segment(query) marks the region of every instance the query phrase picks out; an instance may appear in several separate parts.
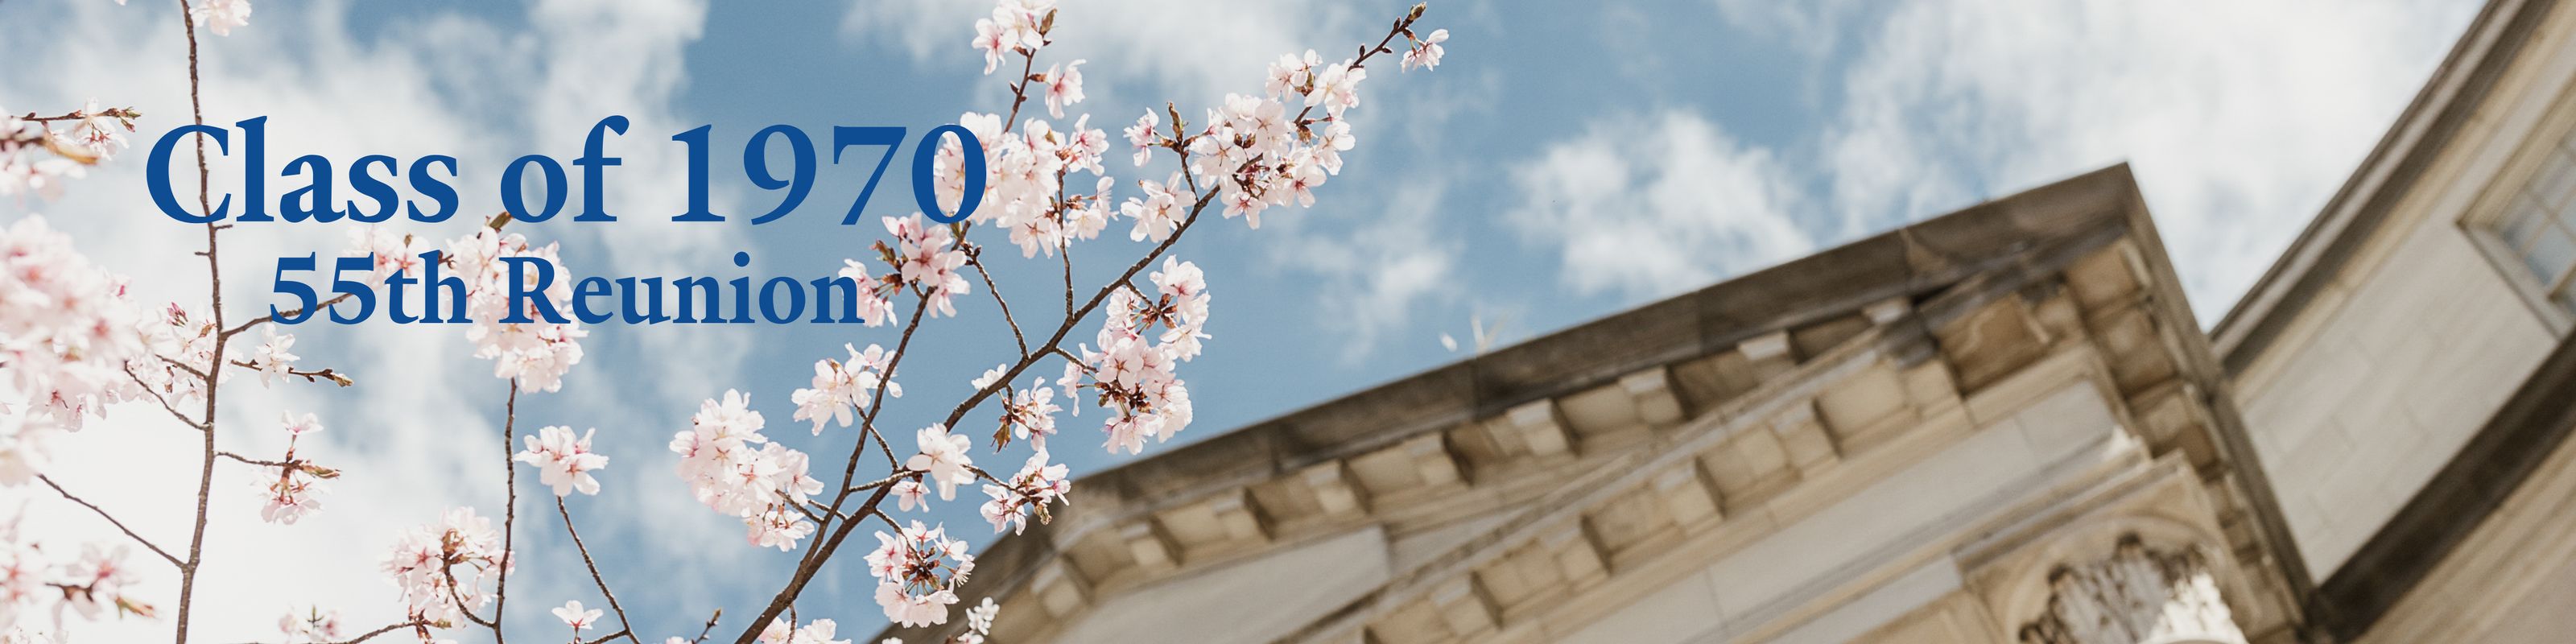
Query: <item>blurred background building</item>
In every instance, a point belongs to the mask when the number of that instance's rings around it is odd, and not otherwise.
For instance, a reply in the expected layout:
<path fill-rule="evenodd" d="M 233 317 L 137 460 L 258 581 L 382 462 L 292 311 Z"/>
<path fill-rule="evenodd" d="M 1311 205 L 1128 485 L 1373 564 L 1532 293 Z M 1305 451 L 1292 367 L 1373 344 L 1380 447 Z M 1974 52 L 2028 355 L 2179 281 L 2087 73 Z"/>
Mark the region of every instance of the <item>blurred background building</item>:
<path fill-rule="evenodd" d="M 1085 478 L 1054 522 L 999 541 L 981 558 L 966 595 L 1002 598 L 997 642 L 1418 643 L 1447 642 L 2002 642 L 2112 644 L 2331 642 L 2566 642 L 2576 619 L 2576 453 L 2563 443 L 2576 418 L 2576 155 L 2576 7 L 2550 0 L 2497 0 L 2485 8 L 2427 86 L 2311 226 L 2212 330 L 2200 327 L 2188 302 L 2127 167 L 2104 169 L 1943 216 L 1332 401 Z M 886 634 L 929 643 L 963 626 Z"/>

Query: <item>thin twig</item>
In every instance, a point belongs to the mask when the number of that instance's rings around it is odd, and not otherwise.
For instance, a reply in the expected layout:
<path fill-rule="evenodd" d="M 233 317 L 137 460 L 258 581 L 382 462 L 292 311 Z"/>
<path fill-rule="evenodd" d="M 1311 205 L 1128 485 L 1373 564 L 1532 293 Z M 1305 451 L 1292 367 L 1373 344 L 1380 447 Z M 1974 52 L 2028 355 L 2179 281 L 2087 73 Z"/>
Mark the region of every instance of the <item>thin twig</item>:
<path fill-rule="evenodd" d="M 459 588 L 461 584 L 459 580 L 453 573 L 454 564 L 442 561 L 440 571 L 447 581 L 446 587 L 451 602 L 462 616 L 466 618 L 472 623 L 496 630 L 500 627 L 496 620 L 488 620 L 474 613 L 464 600 Z M 503 554 L 504 570 L 507 566 L 508 553 Z"/>
<path fill-rule="evenodd" d="M 153 398 L 162 408 L 184 424 L 191 428 L 202 432 L 207 430 L 206 425 L 176 409 L 160 391 L 149 383 L 144 381 L 133 370 L 129 363 L 124 370 L 134 382 L 144 390 L 151 394 Z"/>
<path fill-rule="evenodd" d="M 334 642 L 329 644 L 355 644 L 405 628 L 415 628 L 427 626 L 428 622 L 419 620 L 390 624 L 368 632 L 351 639 Z"/>
<path fill-rule="evenodd" d="M 126 108 L 111 108 L 105 109 L 95 114 L 89 114 L 82 110 L 75 110 L 58 116 L 42 117 L 31 111 L 20 117 L 16 120 L 40 123 L 88 118 L 92 116 L 101 116 L 124 119 L 138 118 L 142 115 L 130 107 Z"/>
<path fill-rule="evenodd" d="M 204 401 L 199 486 L 186 562 L 181 568 L 178 609 L 174 625 L 174 644 L 187 644 L 193 612 L 193 589 L 202 565 L 206 530 L 209 518 L 216 452 L 219 369 L 212 366 L 199 375 L 204 381 Z M 187 69 L 192 122 L 200 127 L 205 123 L 202 105 L 199 51 L 189 0 L 177 0 L 187 46 Z M 224 328 L 223 290 L 221 281 L 218 236 L 223 227 L 211 222 L 206 225 L 206 250 L 201 254 L 208 264 L 209 310 L 215 329 Z M 206 135 L 201 133 L 194 137 L 201 213 L 212 214 L 210 168 L 206 153 Z M 225 355 L 230 336 L 218 333 L 211 355 L 219 357 Z"/>
<path fill-rule="evenodd" d="M 636 644 L 643 644 L 632 635 L 632 627 L 618 600 L 604 580 L 586 546 L 575 528 L 562 497 L 558 496 L 556 504 L 567 531 L 596 585 L 606 598 L 613 612 L 618 616 L 622 628 L 620 632 L 594 641 L 604 642 L 622 635 Z"/>
<path fill-rule="evenodd" d="M 424 620 L 415 620 L 413 621 L 393 623 L 367 632 L 350 639 L 325 642 L 319 644 L 357 644 L 402 629 L 424 627 L 431 624 Z"/>
<path fill-rule="evenodd" d="M 507 494 L 503 532 L 503 558 L 515 557 L 513 550 L 516 499 L 515 476 L 516 468 L 510 447 L 514 439 L 515 405 L 519 390 L 518 381 L 514 378 L 509 381 L 509 392 L 505 406 L 505 421 L 502 436 L 502 460 L 505 470 L 505 486 Z M 504 644 L 504 635 L 499 625 L 503 620 L 506 603 L 506 591 L 509 574 L 514 565 L 501 565 L 497 574 L 492 619 L 495 644 Z"/>
<path fill-rule="evenodd" d="M 1018 349 L 1022 355 L 1026 355 L 1029 349 L 1021 329 L 985 265 L 980 259 L 980 246 L 969 246 L 968 256 L 970 265 L 975 267 L 1000 309 L 1001 316 L 1009 327 Z"/>
<path fill-rule="evenodd" d="M 692 644 L 702 644 L 712 631 L 713 628 L 717 625 L 722 613 L 722 608 L 717 608 L 707 621 L 698 636 L 692 640 Z"/>
<path fill-rule="evenodd" d="M 235 327 L 230 328 L 220 332 L 218 336 L 227 338 L 247 331 L 260 324 L 272 322 L 275 316 L 269 315 L 262 315 Z M 333 306 L 351 297 L 349 293 L 342 294 L 315 304 L 311 309 L 316 311 Z M 280 314 L 288 317 L 300 317 L 308 310 L 300 308 L 285 311 Z"/>
<path fill-rule="evenodd" d="M 251 458 L 227 451 L 218 451 L 218 456 L 230 459 L 254 466 L 279 468 L 298 467 L 300 464 L 281 461 L 275 461 Z"/>
<path fill-rule="evenodd" d="M 102 508 L 67 491 L 62 486 L 45 475 L 39 474 L 36 478 L 65 498 L 91 511 L 108 522 L 133 540 L 175 566 L 184 569 L 189 567 L 175 556 L 141 536 Z"/>
<path fill-rule="evenodd" d="M 317 370 L 300 370 L 289 368 L 284 373 L 290 376 L 305 378 L 309 383 L 329 380 L 341 387 L 346 387 L 354 384 L 353 380 L 344 375 L 336 373 L 334 369 L 328 368 Z M 247 361 L 233 360 L 229 364 L 239 367 L 251 369 L 257 371 L 264 371 L 264 367 Z"/>
<path fill-rule="evenodd" d="M 164 356 L 155 356 L 167 364 L 184 372 L 195 378 L 202 379 L 208 378 L 209 374 L 195 367 Z"/>

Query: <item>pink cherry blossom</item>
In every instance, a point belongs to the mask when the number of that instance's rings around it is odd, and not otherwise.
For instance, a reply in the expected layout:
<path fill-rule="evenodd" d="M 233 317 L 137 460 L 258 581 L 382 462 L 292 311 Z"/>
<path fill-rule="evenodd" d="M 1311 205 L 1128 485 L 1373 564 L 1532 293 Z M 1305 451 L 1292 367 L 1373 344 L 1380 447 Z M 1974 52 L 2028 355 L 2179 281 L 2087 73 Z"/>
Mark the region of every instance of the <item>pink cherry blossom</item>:
<path fill-rule="evenodd" d="M 1435 69 L 1445 52 L 1441 44 L 1449 38 L 1447 29 L 1437 29 L 1426 36 L 1413 41 L 1414 45 L 1405 51 L 1401 60 L 1401 67 L 1407 71 L 1418 66 L 1427 71 Z"/>
<path fill-rule="evenodd" d="M 1088 61 L 1077 59 L 1060 67 L 1052 66 L 1043 74 L 1044 100 L 1051 117 L 1059 119 L 1065 118 L 1063 107 L 1081 102 L 1085 98 L 1079 66 Z"/>
<path fill-rule="evenodd" d="M 315 644 L 345 640 L 348 636 L 343 628 L 340 610 L 326 609 L 316 606 L 301 610 L 290 610 L 280 617 L 278 627 L 287 644 Z"/>
<path fill-rule="evenodd" d="M 1006 527 L 1017 533 L 1024 530 L 1029 515 L 1033 512 L 1043 520 L 1048 516 L 1048 504 L 1061 501 L 1070 490 L 1069 468 L 1062 464 L 1048 464 L 1048 453 L 1040 449 L 1027 461 L 1021 470 L 1006 481 L 1007 485 L 986 484 L 983 489 L 991 499 L 978 509 L 998 533 Z"/>
<path fill-rule="evenodd" d="M 1366 70 L 1351 63 L 1335 63 L 1316 75 L 1312 90 L 1306 95 L 1307 105 L 1321 105 L 1331 117 L 1339 118 L 1346 109 L 1358 106 L 1359 100 L 1357 85 L 1366 78 Z"/>
<path fill-rule="evenodd" d="M 555 244 L 534 247 L 523 235 L 500 232 L 488 226 L 477 228 L 474 234 L 452 240 L 441 258 L 467 281 L 466 312 L 473 323 L 467 330 L 467 338 L 476 346 L 475 357 L 495 360 L 494 376 L 513 380 L 526 389 L 552 392 L 560 389 L 563 377 L 584 355 L 579 341 L 589 334 L 578 321 L 567 317 L 564 323 L 550 322 L 533 310 L 512 310 L 513 305 L 531 308 L 535 305 L 512 299 L 507 258 L 522 257 L 538 258 L 554 265 L 558 273 L 542 292 L 556 312 L 570 311 L 572 276 L 568 275 Z M 535 287 L 536 271 L 523 271 L 521 288 Z M 526 323 L 501 322 L 515 314 L 523 314 Z"/>
<path fill-rule="evenodd" d="M 592 627 L 603 614 L 600 609 L 591 609 L 585 610 L 583 603 L 577 600 L 572 600 L 559 607 L 552 609 L 551 613 L 569 626 L 575 633 Z"/>
<path fill-rule="evenodd" d="M 318 466 L 298 455 L 298 445 L 304 436 L 322 431 L 323 427 L 314 413 L 297 414 L 291 412 L 281 415 L 281 428 L 289 437 L 285 454 L 275 463 L 276 476 L 261 479 L 260 492 L 263 503 L 261 515 L 264 522 L 291 525 L 323 507 L 318 498 L 321 479 L 338 476 L 336 471 Z"/>
<path fill-rule="evenodd" d="M 971 483 L 975 477 L 971 469 L 971 442 L 967 436 L 950 434 L 944 424 L 934 424 L 917 431 L 919 452 L 906 461 L 906 468 L 926 473 L 930 481 L 939 485 L 941 500 L 953 500 L 956 486 Z"/>
<path fill-rule="evenodd" d="M 1134 165 L 1138 167 L 1145 165 L 1150 158 L 1151 151 L 1161 145 L 1163 140 L 1157 131 L 1160 116 L 1149 109 L 1138 120 L 1135 124 L 1124 129 L 1123 133 L 1132 146 Z"/>
<path fill-rule="evenodd" d="M 973 569 L 974 559 L 965 542 L 948 538 L 942 528 L 926 528 L 916 520 L 897 534 L 875 533 L 881 545 L 865 557 L 870 572 L 879 582 L 875 597 L 890 621 L 906 626 L 925 626 L 945 623 L 948 617 L 947 607 L 957 602 L 956 587 L 966 581 Z"/>
<path fill-rule="evenodd" d="M 871 399 L 871 393 L 883 387 L 887 396 L 902 397 L 902 387 L 890 380 L 891 354 L 879 345 L 871 344 L 864 352 L 846 343 L 847 361 L 821 360 L 815 364 L 811 387 L 795 390 L 790 398 L 798 407 L 792 419 L 812 421 L 814 435 L 820 435 L 826 423 L 835 422 L 842 427 L 851 426 L 854 411 L 863 411 Z"/>
<path fill-rule="evenodd" d="M 989 596 L 982 599 L 976 607 L 969 610 L 967 614 L 970 633 L 977 636 L 988 635 L 1000 607 Z"/>
<path fill-rule="evenodd" d="M 899 510 L 904 511 L 913 511 L 917 507 L 925 510 L 930 507 L 926 497 L 928 488 L 917 479 L 905 479 L 893 483 L 890 495 L 897 499 Z"/>
<path fill-rule="evenodd" d="M 190 17 L 198 26 L 207 28 L 220 36 L 228 36 L 232 28 L 246 26 L 252 10 L 249 0 L 202 0 L 192 9 Z"/>
<path fill-rule="evenodd" d="M 770 442 L 760 432 L 765 423 L 760 413 L 749 409 L 749 396 L 729 389 L 721 399 L 707 399 L 691 420 L 692 428 L 675 434 L 668 448 L 682 457 L 676 471 L 701 503 L 720 513 L 744 520 L 747 541 L 758 547 L 791 548 L 815 529 L 794 506 L 821 492 L 824 484 L 808 474 L 809 460 L 804 453 Z"/>
<path fill-rule="evenodd" d="M 565 496 L 576 490 L 587 495 L 596 495 L 600 486 L 591 473 L 606 467 L 609 457 L 591 451 L 591 439 L 597 430 L 589 430 L 576 439 L 568 426 L 549 426 L 541 428 L 538 435 L 521 437 L 526 448 L 514 456 L 513 460 L 530 464 L 539 469 L 542 483 L 552 488 L 557 497 Z"/>
<path fill-rule="evenodd" d="M 456 622 L 464 609 L 481 609 L 494 598 L 483 583 L 487 577 L 496 578 L 500 571 L 513 565 L 512 557 L 500 547 L 501 538 L 489 518 L 477 515 L 471 507 L 448 510 L 439 524 L 418 528 L 402 534 L 384 560 L 383 570 L 395 582 L 411 618 L 431 622 Z"/>

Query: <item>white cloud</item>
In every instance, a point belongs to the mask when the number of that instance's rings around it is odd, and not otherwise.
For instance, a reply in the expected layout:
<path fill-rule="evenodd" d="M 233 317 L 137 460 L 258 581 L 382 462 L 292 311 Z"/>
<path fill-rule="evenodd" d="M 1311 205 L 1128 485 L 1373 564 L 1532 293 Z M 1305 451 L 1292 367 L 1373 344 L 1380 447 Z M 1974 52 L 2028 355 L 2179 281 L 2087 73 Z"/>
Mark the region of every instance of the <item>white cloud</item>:
<path fill-rule="evenodd" d="M 1402 330 L 1417 311 L 1456 299 L 1454 279 L 1462 248 L 1437 228 L 1446 185 L 1438 181 L 1408 181 L 1387 200 L 1382 217 L 1360 219 L 1356 229 L 1344 234 L 1318 234 L 1306 232 L 1315 223 L 1303 212 L 1279 218 L 1276 243 L 1265 244 L 1273 263 L 1313 274 L 1318 278 L 1315 297 L 1319 319 L 1347 323 L 1348 334 L 1339 344 L 1344 362 L 1354 362 L 1376 351 L 1388 333 Z"/>
<path fill-rule="evenodd" d="M 1089 99 L 1083 107 L 1119 106 L 1099 113 L 1113 123 L 1130 122 L 1141 109 L 1158 109 L 1164 100 L 1178 101 L 1185 115 L 1196 115 L 1192 105 L 1213 105 L 1225 92 L 1258 93 L 1267 66 L 1281 55 L 1314 49 L 1329 60 L 1351 57 L 1362 35 L 1374 41 L 1403 7 L 1385 4 L 1357 10 L 1351 2 L 1206 2 L 1194 0 L 1111 0 L 1062 4 L 1052 37 L 1059 42 L 1040 54 L 1039 72 L 1048 64 L 1076 59 L 1116 62 L 1083 67 Z M 987 16 L 994 5 L 988 0 L 896 0 L 856 3 L 845 17 L 842 31 L 851 38 L 895 40 L 918 61 L 934 61 L 940 69 L 982 69 L 981 52 L 969 47 L 975 19 Z M 981 87 L 990 89 L 1010 80 L 1014 70 L 997 69 Z"/>
<path fill-rule="evenodd" d="M 2246 2 L 2235 0 L 2184 0 L 2168 2 L 1935 0 L 1899 6 L 1866 35 L 1861 54 L 1844 76 L 1844 105 L 1821 142 L 1821 162 L 1847 237 L 2124 160 L 2131 162 L 2199 312 L 2214 319 L 2258 275 L 2356 165 L 2431 71 L 2477 5 L 2419 0 Z M 1758 28 L 1770 23 L 1749 19 L 1740 26 Z"/>
<path fill-rule="evenodd" d="M 1809 2 L 1789 3 L 1760 0 L 1713 0 L 1722 18 L 1741 29 L 1766 37 L 1768 43 L 1788 47 L 1809 55 L 1820 55 L 1833 49 L 1844 35 L 1838 31 L 1839 23 L 1854 14 L 1862 6 L 1853 0 L 1813 0 Z"/>
<path fill-rule="evenodd" d="M 1557 249 L 1562 259 L 1561 279 L 1580 293 L 1615 293 L 1633 301 L 1667 295 L 1809 251 L 1814 244 L 1794 223 L 1802 203 L 1787 171 L 1769 150 L 1744 145 L 1698 114 L 1673 110 L 1647 117 L 1598 119 L 1580 136 L 1550 145 L 1534 159 L 1514 166 L 1510 177 L 1522 189 L 1521 203 L 1504 218 L 1528 243 Z"/>

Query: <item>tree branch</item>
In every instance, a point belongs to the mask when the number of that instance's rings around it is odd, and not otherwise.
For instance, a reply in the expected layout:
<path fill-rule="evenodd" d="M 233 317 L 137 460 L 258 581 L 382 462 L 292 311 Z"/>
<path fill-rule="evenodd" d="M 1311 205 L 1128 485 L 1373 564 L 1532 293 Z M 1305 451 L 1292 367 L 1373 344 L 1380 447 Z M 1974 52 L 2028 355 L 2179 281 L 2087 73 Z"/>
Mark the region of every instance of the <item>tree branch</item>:
<path fill-rule="evenodd" d="M 505 468 L 505 488 L 507 493 L 503 531 L 503 563 L 497 571 L 494 606 L 491 629 L 494 633 L 495 644 L 504 644 L 505 640 L 500 624 L 503 620 L 506 603 L 506 592 L 508 577 L 516 557 L 514 550 L 516 495 L 515 481 L 516 465 L 512 458 L 511 446 L 514 439 L 515 405 L 519 390 L 518 381 L 514 378 L 509 381 L 509 392 L 505 405 L 505 420 L 502 436 L 502 461 Z"/>
<path fill-rule="evenodd" d="M 354 384 L 353 380 L 346 376 L 336 373 L 334 369 L 328 368 L 317 370 L 299 370 L 290 368 L 283 372 L 290 376 L 301 377 L 305 379 L 310 383 L 327 379 L 342 387 L 347 387 Z M 251 369 L 257 371 L 265 371 L 261 366 L 246 361 L 234 360 L 229 363 L 238 367 Z"/>
<path fill-rule="evenodd" d="M 149 541 L 115 518 L 102 508 L 69 492 L 56 482 L 44 475 L 40 474 L 35 477 L 64 498 L 89 510 L 115 527 L 127 536 L 174 566 L 184 570 L 190 567 L 165 550 Z"/>
<path fill-rule="evenodd" d="M 1009 327 L 1018 349 L 1022 355 L 1027 354 L 1028 348 L 1025 338 L 1007 302 L 999 291 L 997 285 L 980 259 L 981 246 L 968 246 L 969 264 L 975 267 L 1000 309 L 1001 316 Z"/>
<path fill-rule="evenodd" d="M 622 629 L 617 633 L 599 639 L 593 642 L 606 642 L 622 635 L 636 644 L 643 644 L 632 635 L 632 625 L 618 600 L 604 580 L 586 546 L 575 528 L 563 499 L 559 495 L 556 499 L 557 508 L 567 530 L 594 582 L 606 598 L 611 608 L 619 618 Z"/>
<path fill-rule="evenodd" d="M 139 377 L 129 364 L 123 369 L 135 383 L 150 394 L 163 409 L 189 427 L 202 432 L 208 431 L 207 424 L 200 422 L 176 409 L 162 393 Z"/>
<path fill-rule="evenodd" d="M 227 338 L 247 331 L 260 324 L 272 322 L 275 315 L 262 315 L 237 326 L 222 331 L 218 334 L 220 338 Z M 342 294 L 315 304 L 311 309 L 315 311 L 330 307 L 348 299 L 352 295 L 347 293 Z M 307 310 L 301 308 L 287 310 L 281 314 L 287 317 L 297 317 L 305 314 Z"/>

